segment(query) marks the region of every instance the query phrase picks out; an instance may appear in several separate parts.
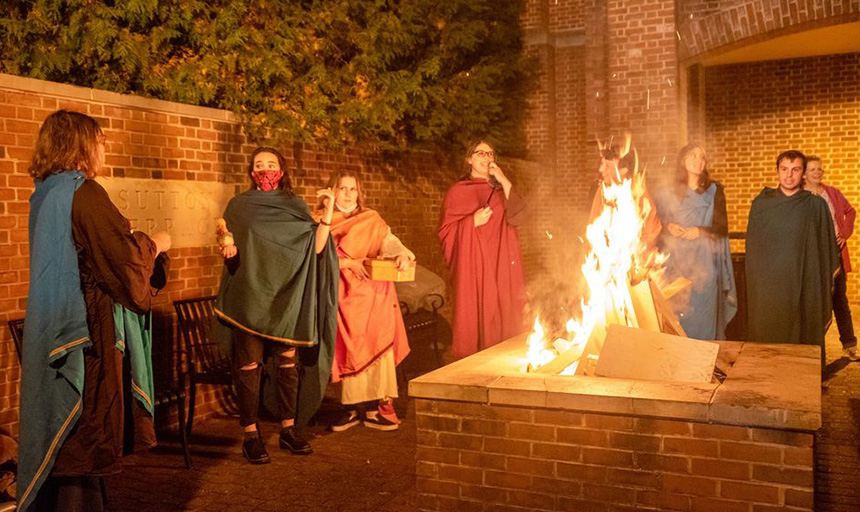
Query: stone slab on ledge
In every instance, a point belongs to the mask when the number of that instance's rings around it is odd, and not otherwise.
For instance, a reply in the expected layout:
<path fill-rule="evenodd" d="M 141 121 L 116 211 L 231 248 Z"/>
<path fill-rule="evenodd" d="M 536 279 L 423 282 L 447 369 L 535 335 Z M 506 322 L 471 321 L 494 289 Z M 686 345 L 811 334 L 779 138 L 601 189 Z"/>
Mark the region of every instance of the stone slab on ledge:
<path fill-rule="evenodd" d="M 728 374 L 724 383 L 688 383 L 615 379 L 599 377 L 538 375 L 526 373 L 526 333 L 412 380 L 409 384 L 409 396 L 416 398 L 629 415 L 786 430 L 814 431 L 821 427 L 821 374 L 819 348 L 815 346 L 727 342 L 715 342 L 721 345 L 718 366 Z"/>

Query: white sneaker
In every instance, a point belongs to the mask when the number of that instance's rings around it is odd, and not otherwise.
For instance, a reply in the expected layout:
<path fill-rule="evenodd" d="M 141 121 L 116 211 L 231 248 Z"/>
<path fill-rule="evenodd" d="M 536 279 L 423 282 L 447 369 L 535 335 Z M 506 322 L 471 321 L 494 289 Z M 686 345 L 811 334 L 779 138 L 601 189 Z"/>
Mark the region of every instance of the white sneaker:
<path fill-rule="evenodd" d="M 851 347 L 843 349 L 843 353 L 849 360 L 854 361 L 860 361 L 860 351 L 857 346 L 853 346 L 855 347 Z"/>

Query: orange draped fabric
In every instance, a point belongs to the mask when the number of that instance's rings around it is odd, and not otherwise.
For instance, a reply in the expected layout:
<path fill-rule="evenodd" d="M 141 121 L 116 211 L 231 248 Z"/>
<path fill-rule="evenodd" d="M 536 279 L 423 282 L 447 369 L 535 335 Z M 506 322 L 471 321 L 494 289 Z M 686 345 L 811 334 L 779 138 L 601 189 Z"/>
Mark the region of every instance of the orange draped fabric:
<path fill-rule="evenodd" d="M 352 272 L 342 268 L 340 272 L 336 345 L 331 376 L 332 383 L 361 372 L 392 348 L 396 366 L 408 355 L 409 349 L 406 332 L 394 283 L 368 280 L 362 281 L 355 277 Z M 375 258 L 380 254 L 382 243 L 390 231 L 388 226 L 376 211 L 366 209 L 350 216 L 336 210 L 332 218 L 331 234 L 336 245 L 339 258 Z"/>

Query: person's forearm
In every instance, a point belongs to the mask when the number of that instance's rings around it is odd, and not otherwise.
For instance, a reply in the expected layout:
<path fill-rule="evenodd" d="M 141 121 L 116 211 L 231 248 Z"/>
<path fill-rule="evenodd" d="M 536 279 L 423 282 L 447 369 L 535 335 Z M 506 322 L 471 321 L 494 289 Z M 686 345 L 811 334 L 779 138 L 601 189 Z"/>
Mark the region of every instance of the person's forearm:
<path fill-rule="evenodd" d="M 320 254 L 325 247 L 330 235 L 332 217 L 333 213 L 333 208 L 327 208 L 321 218 L 316 232 L 315 249 L 316 254 Z"/>

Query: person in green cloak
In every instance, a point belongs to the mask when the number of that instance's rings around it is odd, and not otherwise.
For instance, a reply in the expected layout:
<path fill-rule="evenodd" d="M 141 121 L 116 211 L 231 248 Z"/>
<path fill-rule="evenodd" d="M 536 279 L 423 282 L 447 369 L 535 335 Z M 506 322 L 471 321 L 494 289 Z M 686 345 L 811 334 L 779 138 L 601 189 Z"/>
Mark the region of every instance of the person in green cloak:
<path fill-rule="evenodd" d="M 818 345 L 821 349 L 822 368 L 825 360 L 824 338 L 831 319 L 834 278 L 839 269 L 839 256 L 833 222 L 827 205 L 823 199 L 803 189 L 802 184 L 807 160 L 803 153 L 793 150 L 781 153 L 775 161 L 780 185 L 776 188 L 766 187 L 754 200 L 750 209 L 746 240 L 746 275 L 750 341 Z"/>
<path fill-rule="evenodd" d="M 338 259 L 330 234 L 334 195 L 331 189 L 319 190 L 316 195 L 329 198 L 328 207 L 318 223 L 314 221 L 305 202 L 293 192 L 285 158 L 274 148 L 259 147 L 252 154 L 248 172 L 253 182 L 251 189 L 232 198 L 228 204 L 218 230 L 218 239 L 225 265 L 215 311 L 221 321 L 234 328 L 233 359 L 241 426 L 244 431 L 243 454 L 252 464 L 264 464 L 270 461 L 257 426 L 261 379 L 264 356 L 269 351 L 277 369 L 273 377 L 277 390 L 278 414 L 281 427 L 279 442 L 281 448 L 302 455 L 313 453 L 311 446 L 296 430 L 296 425 L 305 425 L 318 409 L 329 378 L 335 342 L 338 286 Z"/>

